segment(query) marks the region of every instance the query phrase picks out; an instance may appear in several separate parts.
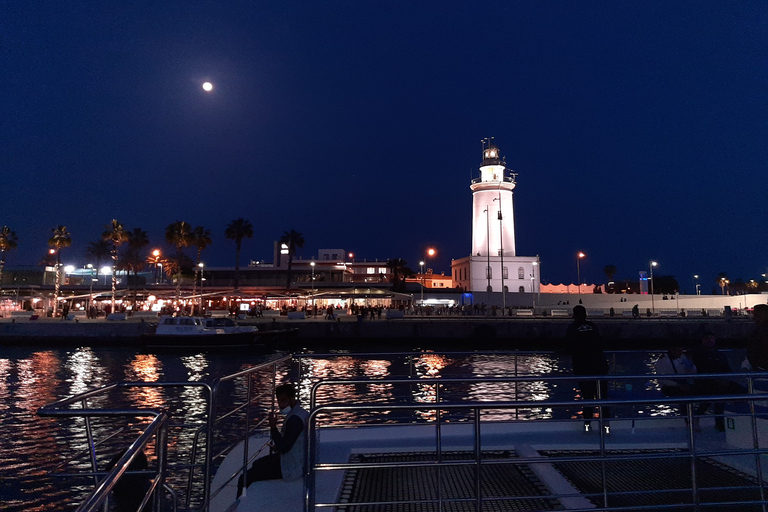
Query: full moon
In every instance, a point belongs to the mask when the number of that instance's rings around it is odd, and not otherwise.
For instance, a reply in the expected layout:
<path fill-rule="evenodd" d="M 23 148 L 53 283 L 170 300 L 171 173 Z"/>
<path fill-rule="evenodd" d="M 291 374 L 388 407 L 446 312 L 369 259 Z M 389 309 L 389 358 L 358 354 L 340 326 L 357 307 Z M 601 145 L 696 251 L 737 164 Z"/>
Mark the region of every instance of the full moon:
<path fill-rule="evenodd" d="M 213 87 L 213 84 L 209 82 L 206 82 L 202 84 L 202 88 L 207 92 L 208 92 L 212 91 Z"/>

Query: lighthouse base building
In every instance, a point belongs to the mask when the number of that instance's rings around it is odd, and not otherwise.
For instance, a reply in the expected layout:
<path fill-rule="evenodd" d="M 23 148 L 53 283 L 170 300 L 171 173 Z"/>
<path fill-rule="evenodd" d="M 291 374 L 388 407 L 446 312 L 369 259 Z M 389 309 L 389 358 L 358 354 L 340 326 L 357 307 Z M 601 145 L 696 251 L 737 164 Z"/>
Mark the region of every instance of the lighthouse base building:
<path fill-rule="evenodd" d="M 472 302 L 482 302 L 490 305 L 521 306 L 535 304 L 535 295 L 540 292 L 540 262 L 538 256 L 516 256 L 514 223 L 513 192 L 516 185 L 514 173 L 506 168 L 506 162 L 501 158 L 498 148 L 487 139 L 483 144 L 483 157 L 478 178 L 473 179 L 470 186 L 473 197 L 472 249 L 470 256 L 452 261 L 452 285 L 472 294 Z"/>

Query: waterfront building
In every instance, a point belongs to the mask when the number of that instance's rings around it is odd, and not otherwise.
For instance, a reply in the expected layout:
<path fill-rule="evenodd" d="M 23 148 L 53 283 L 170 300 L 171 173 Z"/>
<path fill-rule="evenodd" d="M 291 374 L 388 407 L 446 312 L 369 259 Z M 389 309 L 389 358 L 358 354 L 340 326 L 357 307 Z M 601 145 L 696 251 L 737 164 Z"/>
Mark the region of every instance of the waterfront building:
<path fill-rule="evenodd" d="M 506 168 L 506 163 L 497 146 L 486 139 L 483 144 L 482 161 L 479 168 L 480 174 L 469 184 L 473 197 L 471 255 L 452 261 L 452 278 L 454 286 L 473 293 L 488 292 L 488 302 L 506 304 L 506 294 L 534 294 L 539 292 L 540 274 L 540 262 L 538 256 L 517 256 L 516 251 L 513 194 L 516 184 L 516 174 Z"/>

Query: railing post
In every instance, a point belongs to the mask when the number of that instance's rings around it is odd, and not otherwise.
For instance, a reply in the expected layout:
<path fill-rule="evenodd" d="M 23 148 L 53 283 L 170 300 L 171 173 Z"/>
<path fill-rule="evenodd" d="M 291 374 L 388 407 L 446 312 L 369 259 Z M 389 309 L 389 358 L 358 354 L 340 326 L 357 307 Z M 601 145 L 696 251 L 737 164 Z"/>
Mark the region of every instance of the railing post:
<path fill-rule="evenodd" d="M 87 440 L 89 447 L 89 452 L 91 467 L 94 473 L 98 472 L 95 451 L 95 446 L 92 431 L 90 417 L 85 415 L 85 423 L 87 436 Z M 84 398 L 81 402 L 82 409 L 87 409 L 87 402 Z M 94 483 L 98 486 L 99 480 L 97 475 L 94 475 Z"/>
<path fill-rule="evenodd" d="M 476 512 L 482 512 L 482 488 L 481 484 L 482 480 L 481 469 L 482 457 L 480 431 L 480 408 L 478 407 L 474 409 L 474 427 L 475 431 L 474 436 L 475 462 L 476 460 L 475 471 L 475 490 L 476 494 L 475 509 Z"/>
<path fill-rule="evenodd" d="M 156 452 L 158 468 L 158 481 L 155 486 L 155 490 L 153 496 L 153 510 L 157 511 L 161 510 L 163 491 L 165 485 L 165 481 L 167 468 L 167 429 L 168 423 L 166 420 L 162 425 L 157 435 L 156 442 Z"/>
<path fill-rule="evenodd" d="M 686 402 L 686 414 L 688 422 L 689 450 L 690 458 L 691 480 L 691 491 L 694 508 L 694 510 L 700 510 L 697 480 L 696 461 L 696 455 L 695 430 L 693 408 L 693 402 Z"/>

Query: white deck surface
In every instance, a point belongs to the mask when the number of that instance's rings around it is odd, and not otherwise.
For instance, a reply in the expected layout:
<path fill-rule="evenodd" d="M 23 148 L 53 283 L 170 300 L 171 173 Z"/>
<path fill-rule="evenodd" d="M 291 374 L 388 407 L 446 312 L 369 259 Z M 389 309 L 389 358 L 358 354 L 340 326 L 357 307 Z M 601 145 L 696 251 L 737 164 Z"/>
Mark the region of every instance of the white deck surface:
<path fill-rule="evenodd" d="M 597 431 L 597 420 L 592 423 L 594 431 L 586 435 L 582 430 L 582 422 L 532 421 L 492 422 L 482 424 L 481 450 L 515 450 L 523 457 L 536 457 L 539 450 L 600 449 L 600 437 Z M 421 425 L 393 425 L 324 429 L 320 433 L 319 463 L 348 462 L 351 454 L 356 453 L 435 451 L 436 428 L 434 424 Z M 679 417 L 632 423 L 628 420 L 611 421 L 611 434 L 604 437 L 606 449 L 688 448 L 688 429 Z M 252 484 L 238 503 L 233 505 L 236 481 L 219 495 L 212 512 L 229 511 L 243 512 L 268 510 L 274 512 L 299 512 L 303 510 L 304 482 L 265 481 Z M 473 425 L 468 423 L 442 425 L 442 450 L 473 450 Z M 337 502 L 343 477 L 343 471 L 318 471 L 316 475 L 316 502 Z M 702 430 L 695 438 L 697 452 L 726 449 L 726 434 L 715 432 L 712 418 L 703 418 L 701 424 Z M 542 464 L 532 464 L 531 467 L 544 484 L 554 493 L 574 492 L 569 483 L 543 459 Z M 242 452 L 241 446 L 229 466 L 222 465 L 219 474 L 236 471 L 241 462 Z M 566 507 L 580 508 L 587 503 L 580 498 L 571 498 Z M 250 443 L 252 454 L 263 445 L 263 438 Z M 213 488 L 218 488 L 215 478 Z"/>

